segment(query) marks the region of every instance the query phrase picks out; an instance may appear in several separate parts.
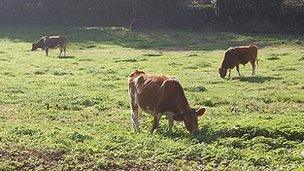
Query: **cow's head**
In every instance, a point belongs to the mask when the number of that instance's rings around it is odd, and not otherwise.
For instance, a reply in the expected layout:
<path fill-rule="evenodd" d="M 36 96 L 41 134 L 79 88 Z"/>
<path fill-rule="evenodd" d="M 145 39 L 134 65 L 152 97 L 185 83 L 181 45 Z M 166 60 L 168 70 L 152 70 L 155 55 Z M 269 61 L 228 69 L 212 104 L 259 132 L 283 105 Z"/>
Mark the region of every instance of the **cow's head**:
<path fill-rule="evenodd" d="M 227 69 L 221 68 L 220 67 L 218 71 L 219 73 L 221 78 L 225 78 L 225 77 L 227 73 Z"/>
<path fill-rule="evenodd" d="M 32 47 L 31 51 L 34 51 L 38 49 L 39 47 L 37 43 L 32 43 Z"/>
<path fill-rule="evenodd" d="M 197 109 L 193 109 L 193 108 L 188 111 L 182 113 L 183 117 L 183 120 L 185 124 L 186 129 L 190 132 L 194 134 L 198 132 L 199 131 L 198 126 L 198 117 L 204 115 L 205 111 L 206 113 L 206 109 L 205 107 L 201 107 Z"/>

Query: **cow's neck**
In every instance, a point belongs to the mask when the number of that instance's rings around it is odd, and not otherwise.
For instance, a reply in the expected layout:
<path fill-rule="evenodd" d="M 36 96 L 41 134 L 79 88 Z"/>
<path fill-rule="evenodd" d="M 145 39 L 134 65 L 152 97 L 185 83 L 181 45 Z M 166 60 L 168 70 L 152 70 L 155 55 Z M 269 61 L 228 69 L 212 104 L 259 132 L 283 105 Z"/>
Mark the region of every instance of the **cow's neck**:
<path fill-rule="evenodd" d="M 224 69 L 228 69 L 230 64 L 229 61 L 229 59 L 228 61 L 226 57 L 225 57 L 222 63 L 222 64 L 221 68 Z"/>
<path fill-rule="evenodd" d="M 182 113 L 181 114 L 186 112 L 190 110 L 191 109 L 189 104 L 186 98 L 184 97 L 179 100 L 181 101 L 176 104 L 180 104 L 178 106 L 178 113 Z"/>

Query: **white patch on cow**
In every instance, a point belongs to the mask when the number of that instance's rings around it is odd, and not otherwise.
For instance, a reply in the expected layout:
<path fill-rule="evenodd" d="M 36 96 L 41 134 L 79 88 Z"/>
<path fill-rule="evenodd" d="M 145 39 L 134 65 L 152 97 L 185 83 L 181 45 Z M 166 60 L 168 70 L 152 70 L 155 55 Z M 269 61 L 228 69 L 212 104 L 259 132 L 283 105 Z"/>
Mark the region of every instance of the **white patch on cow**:
<path fill-rule="evenodd" d="M 134 95 L 134 100 L 136 105 L 139 106 L 138 93 L 136 91 Z"/>
<path fill-rule="evenodd" d="M 173 80 L 174 81 L 179 82 L 179 79 L 176 77 L 173 77 L 169 78 L 169 80 Z"/>

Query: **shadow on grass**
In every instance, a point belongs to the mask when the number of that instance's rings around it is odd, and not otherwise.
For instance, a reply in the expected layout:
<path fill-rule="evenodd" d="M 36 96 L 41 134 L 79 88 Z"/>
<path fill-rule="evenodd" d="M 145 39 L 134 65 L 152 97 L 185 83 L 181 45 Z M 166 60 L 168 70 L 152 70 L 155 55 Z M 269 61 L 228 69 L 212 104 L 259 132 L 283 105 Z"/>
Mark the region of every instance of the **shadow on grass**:
<path fill-rule="evenodd" d="M 247 139 L 252 139 L 256 137 L 261 136 L 269 138 L 284 138 L 288 140 L 302 142 L 304 139 L 304 132 L 300 132 L 289 130 L 275 129 L 271 130 L 273 129 L 264 128 L 256 126 L 241 126 L 237 127 L 225 128 L 215 131 L 211 130 L 208 125 L 205 125 L 201 130 L 199 134 L 198 134 L 192 137 L 200 142 L 203 142 L 210 143 L 220 138 L 231 137 L 237 137 Z"/>
<path fill-rule="evenodd" d="M 59 59 L 71 59 L 75 58 L 75 56 L 58 56 Z"/>
<path fill-rule="evenodd" d="M 273 35 L 269 34 L 250 34 L 227 32 L 222 32 L 210 30 L 193 31 L 189 30 L 172 30 L 168 29 L 158 30 L 147 30 L 137 33 L 133 33 L 128 29 L 120 27 L 66 27 L 44 26 L 1 26 L 0 31 L 0 39 L 4 38 L 16 42 L 26 42 L 31 43 L 37 40 L 44 35 L 53 35 L 68 34 L 68 42 L 76 46 L 88 48 L 96 48 L 100 46 L 100 44 L 109 45 L 107 44 L 137 49 L 146 49 L 166 51 L 184 51 L 203 50 L 207 51 L 214 50 L 225 50 L 232 46 L 252 44 L 257 44 L 260 48 L 275 44 L 282 44 L 282 42 L 289 42 L 297 40 L 303 43 L 302 37 L 296 36 Z"/>
<path fill-rule="evenodd" d="M 268 138 L 285 138 L 286 140 L 295 141 L 301 142 L 304 141 L 304 132 L 300 132 L 289 130 L 275 129 L 273 130 L 256 126 L 245 126 L 233 127 L 229 128 L 229 127 L 214 131 L 209 125 L 204 125 L 200 130 L 198 134 L 194 135 L 190 134 L 187 130 L 174 130 L 171 132 L 167 131 L 163 129 L 158 130 L 157 132 L 163 136 L 166 137 L 174 139 L 181 139 L 188 138 L 194 140 L 195 140 L 199 143 L 211 143 L 221 138 L 233 137 L 236 138 L 252 139 L 256 137 L 261 136 Z"/>
<path fill-rule="evenodd" d="M 279 80 L 283 78 L 276 77 L 266 76 L 267 77 L 263 76 L 252 76 L 250 77 L 234 77 L 230 79 L 234 80 L 238 80 L 242 82 L 257 83 L 262 83 L 274 80 Z"/>

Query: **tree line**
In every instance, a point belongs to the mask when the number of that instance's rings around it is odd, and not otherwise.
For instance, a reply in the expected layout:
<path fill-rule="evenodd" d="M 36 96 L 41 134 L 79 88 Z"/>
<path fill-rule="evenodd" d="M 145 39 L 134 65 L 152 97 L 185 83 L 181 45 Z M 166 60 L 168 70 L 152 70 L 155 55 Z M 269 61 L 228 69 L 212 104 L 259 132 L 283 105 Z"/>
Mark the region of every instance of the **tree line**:
<path fill-rule="evenodd" d="M 217 7 L 219 10 L 220 21 L 232 24 L 234 24 L 234 27 L 239 27 L 243 28 L 247 26 L 254 29 L 256 27 L 263 27 L 266 29 L 273 29 L 273 28 L 287 31 L 291 31 L 300 32 L 304 31 L 304 0 L 217 0 Z M 259 29 L 263 29 L 263 28 L 256 28 Z"/>
<path fill-rule="evenodd" d="M 145 22 L 145 24 L 158 25 L 172 24 L 172 20 L 179 17 L 181 8 L 178 0 L 0 0 L 0 20 L 1 24 L 56 24 L 79 25 L 126 25 L 132 18 L 137 18 Z"/>
<path fill-rule="evenodd" d="M 304 0 L 0 0 L 0 24 L 24 24 L 47 25 L 54 24 L 100 26 L 127 26 L 132 19 L 138 19 L 143 26 L 152 27 L 163 27 L 184 28 L 203 27 L 210 24 L 217 24 L 226 27 L 237 29 L 250 28 L 260 29 L 277 28 L 295 31 L 301 31 L 304 27 Z"/>

